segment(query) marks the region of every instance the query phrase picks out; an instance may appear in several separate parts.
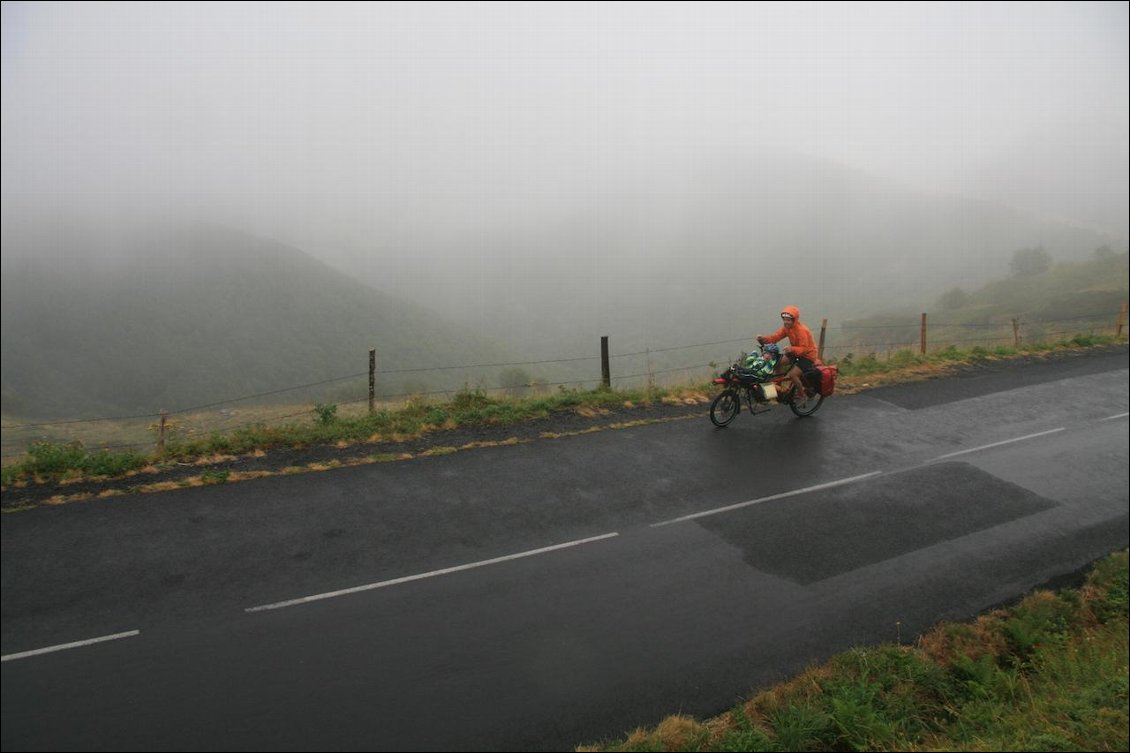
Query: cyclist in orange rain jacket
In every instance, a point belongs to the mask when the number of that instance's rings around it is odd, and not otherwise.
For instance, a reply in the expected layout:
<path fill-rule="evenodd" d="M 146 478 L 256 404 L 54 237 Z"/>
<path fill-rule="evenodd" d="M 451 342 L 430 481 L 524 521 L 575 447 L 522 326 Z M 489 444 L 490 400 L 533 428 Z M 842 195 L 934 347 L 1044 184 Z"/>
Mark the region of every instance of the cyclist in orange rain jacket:
<path fill-rule="evenodd" d="M 781 350 L 782 356 L 788 359 L 785 363 L 792 363 L 788 375 L 794 387 L 792 394 L 794 402 L 800 403 L 808 398 L 802 375 L 816 367 L 814 363 L 818 358 L 818 351 L 811 330 L 799 320 L 799 309 L 793 306 L 785 306 L 781 312 L 783 326 L 771 335 L 758 335 L 757 340 L 760 344 L 774 343 L 787 338 L 791 344 Z"/>

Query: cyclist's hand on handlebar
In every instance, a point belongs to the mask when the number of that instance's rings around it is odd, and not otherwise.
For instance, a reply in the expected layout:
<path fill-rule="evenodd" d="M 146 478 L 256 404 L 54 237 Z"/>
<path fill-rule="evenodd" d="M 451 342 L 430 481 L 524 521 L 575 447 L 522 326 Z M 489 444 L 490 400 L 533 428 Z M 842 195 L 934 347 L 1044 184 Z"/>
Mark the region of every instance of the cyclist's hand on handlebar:
<path fill-rule="evenodd" d="M 760 336 L 760 335 L 756 338 L 758 343 L 763 345 L 765 342 L 764 336 Z"/>

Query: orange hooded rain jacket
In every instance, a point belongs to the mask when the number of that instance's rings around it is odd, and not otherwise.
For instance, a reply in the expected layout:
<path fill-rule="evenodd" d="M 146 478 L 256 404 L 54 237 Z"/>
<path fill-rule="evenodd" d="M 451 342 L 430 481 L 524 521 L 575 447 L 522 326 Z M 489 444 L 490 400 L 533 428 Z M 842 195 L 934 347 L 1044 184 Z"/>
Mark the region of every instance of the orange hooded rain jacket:
<path fill-rule="evenodd" d="M 793 315 L 794 321 L 792 325 L 784 325 L 774 333 L 763 338 L 768 342 L 776 343 L 785 338 L 789 339 L 792 351 L 795 355 L 807 358 L 813 361 L 818 360 L 818 350 L 810 329 L 799 321 L 799 309 L 793 306 L 786 306 L 780 313 Z"/>

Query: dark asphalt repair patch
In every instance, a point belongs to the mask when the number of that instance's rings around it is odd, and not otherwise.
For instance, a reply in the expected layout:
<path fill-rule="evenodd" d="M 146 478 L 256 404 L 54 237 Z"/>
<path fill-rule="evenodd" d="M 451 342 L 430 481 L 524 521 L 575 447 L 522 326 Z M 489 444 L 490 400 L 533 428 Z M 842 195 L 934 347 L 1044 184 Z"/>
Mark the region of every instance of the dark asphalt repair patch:
<path fill-rule="evenodd" d="M 701 525 L 745 551 L 744 560 L 753 568 L 806 585 L 945 541 L 1050 509 L 1058 503 L 964 463 L 943 463 L 780 500 L 773 501 L 699 519 Z"/>

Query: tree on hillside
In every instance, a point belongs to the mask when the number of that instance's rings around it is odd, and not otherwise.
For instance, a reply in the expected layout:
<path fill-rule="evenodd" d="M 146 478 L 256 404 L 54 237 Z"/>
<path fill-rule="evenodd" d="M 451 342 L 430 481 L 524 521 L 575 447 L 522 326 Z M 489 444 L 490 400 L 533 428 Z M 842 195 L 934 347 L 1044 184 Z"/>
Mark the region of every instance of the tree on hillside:
<path fill-rule="evenodd" d="M 517 396 L 525 396 L 531 383 L 531 377 L 525 370 L 518 368 L 509 368 L 502 371 L 499 376 L 499 382 L 501 387 L 505 388 L 510 395 Z"/>
<path fill-rule="evenodd" d="M 953 310 L 960 309 L 968 303 L 969 296 L 964 290 L 959 287 L 954 287 L 941 295 L 938 301 L 939 308 L 946 310 Z"/>
<path fill-rule="evenodd" d="M 402 384 L 402 391 L 404 395 L 421 398 L 427 395 L 430 389 L 428 384 L 424 381 L 420 379 L 405 379 Z"/>
<path fill-rule="evenodd" d="M 1024 277 L 1038 274 L 1048 271 L 1052 265 L 1052 258 L 1041 245 L 1033 248 L 1022 248 L 1014 252 L 1010 265 L 1014 277 Z"/>

